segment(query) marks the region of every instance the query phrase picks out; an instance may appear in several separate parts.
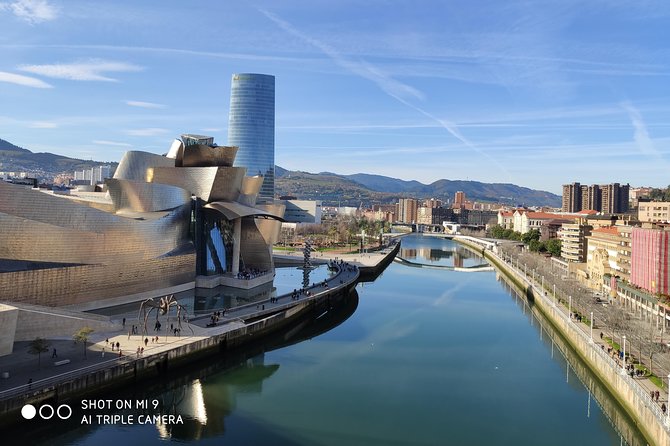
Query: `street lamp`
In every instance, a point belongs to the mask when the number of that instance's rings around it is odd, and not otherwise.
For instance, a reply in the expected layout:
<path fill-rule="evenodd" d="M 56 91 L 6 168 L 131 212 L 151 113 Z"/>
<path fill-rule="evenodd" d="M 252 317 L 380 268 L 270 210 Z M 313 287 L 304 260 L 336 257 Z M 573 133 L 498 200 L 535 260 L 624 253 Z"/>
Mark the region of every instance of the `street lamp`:
<path fill-rule="evenodd" d="M 593 343 L 593 331 L 594 319 L 593 312 L 591 312 L 590 315 L 590 343 Z"/>
<path fill-rule="evenodd" d="M 626 337 L 627 336 L 623 335 L 623 352 L 622 371 L 624 375 L 625 373 L 626 353 Z"/>
<path fill-rule="evenodd" d="M 556 300 L 557 302 L 556 293 L 556 285 L 554 282 L 553 287 L 554 302 L 554 306 L 556 306 Z"/>
<path fill-rule="evenodd" d="M 568 311 L 569 309 L 569 316 L 571 322 L 572 320 L 571 306 L 572 296 L 569 296 L 569 306 Z"/>

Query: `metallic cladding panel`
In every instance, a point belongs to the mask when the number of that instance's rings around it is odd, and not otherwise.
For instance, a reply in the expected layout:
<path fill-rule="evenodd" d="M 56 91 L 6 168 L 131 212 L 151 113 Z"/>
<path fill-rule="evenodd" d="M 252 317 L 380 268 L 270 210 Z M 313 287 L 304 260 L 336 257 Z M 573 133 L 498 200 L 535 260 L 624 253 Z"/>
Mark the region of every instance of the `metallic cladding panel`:
<path fill-rule="evenodd" d="M 240 249 L 243 266 L 269 271 L 273 270 L 273 263 L 271 251 L 271 245 L 267 244 L 257 225 L 255 220 L 251 218 L 242 218 L 241 235 L 241 240 Z"/>
<path fill-rule="evenodd" d="M 257 204 L 256 207 L 281 218 L 281 220 L 271 219 L 257 219 L 256 223 L 258 226 L 260 231 L 267 243 L 271 246 L 277 243 L 280 237 L 281 231 L 281 224 L 285 211 L 285 205 L 278 201 L 271 203 Z"/>
<path fill-rule="evenodd" d="M 60 197 L 49 195 L 18 186 L 0 182 L 0 258 L 65 263 L 107 263 L 137 261 L 155 258 L 166 254 L 189 242 L 190 212 L 191 207 L 189 203 L 167 212 L 158 213 L 155 218 L 141 219 L 122 217 L 85 206 Z"/>
<path fill-rule="evenodd" d="M 214 201 L 237 201 L 246 169 L 241 167 L 185 167 L 175 168 L 157 167 L 149 170 L 149 181 L 176 186 L 186 190 L 207 202 Z"/>
<path fill-rule="evenodd" d="M 240 196 L 238 198 L 239 202 L 248 206 L 254 206 L 256 202 L 258 194 L 263 183 L 263 176 L 245 176 L 242 184 Z"/>
<path fill-rule="evenodd" d="M 135 294 L 182 284 L 193 281 L 195 277 L 195 254 L 190 252 L 182 255 L 165 257 L 133 263 L 116 263 L 108 265 L 89 265 L 4 273 L 0 273 L 0 297 L 11 301 L 50 306 L 74 305 L 86 302 L 108 298 Z"/>
<path fill-rule="evenodd" d="M 128 209 L 138 212 L 153 212 L 171 209 L 187 204 L 191 203 L 191 196 L 189 192 L 176 186 L 154 183 L 148 183 L 128 180 L 114 179 L 108 179 L 107 184 L 110 196 L 114 204 L 114 210 Z"/>
<path fill-rule="evenodd" d="M 238 149 L 236 146 L 220 146 L 212 147 L 200 144 L 190 145 L 184 148 L 183 157 L 183 167 L 203 167 L 218 166 L 231 167 L 235 159 Z"/>
<path fill-rule="evenodd" d="M 262 209 L 248 206 L 235 202 L 221 202 L 217 201 L 208 204 L 203 207 L 215 210 L 222 214 L 227 220 L 232 220 L 243 217 L 252 216 L 262 216 L 276 219 L 283 220 L 280 216 L 273 215 Z"/>
<path fill-rule="evenodd" d="M 179 139 L 174 139 L 167 154 L 166 153 L 166 158 L 177 159 L 178 155 L 180 151 L 183 151 L 183 142 Z"/>
<path fill-rule="evenodd" d="M 175 160 L 170 158 L 142 151 L 128 151 L 123 156 L 114 174 L 114 179 L 122 179 L 140 181 L 147 181 L 147 170 L 152 167 L 175 167 Z"/>

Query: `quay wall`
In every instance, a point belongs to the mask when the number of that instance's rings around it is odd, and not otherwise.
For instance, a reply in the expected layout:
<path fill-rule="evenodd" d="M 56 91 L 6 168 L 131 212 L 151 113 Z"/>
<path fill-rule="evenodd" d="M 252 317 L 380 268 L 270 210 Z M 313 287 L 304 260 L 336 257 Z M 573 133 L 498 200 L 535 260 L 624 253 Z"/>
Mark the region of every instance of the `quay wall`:
<path fill-rule="evenodd" d="M 666 418 L 644 389 L 628 376 L 622 370 L 607 353 L 595 347 L 588 336 L 576 326 L 574 322 L 564 313 L 545 295 L 544 291 L 533 285 L 524 275 L 498 257 L 493 251 L 468 238 L 455 237 L 454 240 L 471 248 L 483 256 L 518 287 L 525 292 L 525 294 L 567 341 L 574 350 L 632 418 L 639 430 L 652 445 L 665 446 L 670 446 L 670 433 L 665 422 Z"/>
<path fill-rule="evenodd" d="M 311 315 L 315 317 L 342 303 L 356 284 L 356 280 L 333 289 L 312 298 L 285 304 L 283 308 L 275 309 L 270 313 L 258 316 L 246 323 L 233 322 L 225 332 L 197 339 L 169 350 L 139 358 L 132 355 L 117 359 L 113 359 L 99 367 L 93 367 L 89 373 L 76 372 L 70 377 L 58 379 L 50 386 L 34 391 L 25 391 L 18 395 L 0 401 L 0 413 L 6 420 L 20 418 L 11 416 L 18 413 L 25 404 L 37 405 L 48 402 L 59 403 L 94 391 L 98 392 L 117 387 L 162 374 L 166 371 L 204 357 L 223 354 L 230 349 L 239 348 L 292 324 L 298 320 Z"/>

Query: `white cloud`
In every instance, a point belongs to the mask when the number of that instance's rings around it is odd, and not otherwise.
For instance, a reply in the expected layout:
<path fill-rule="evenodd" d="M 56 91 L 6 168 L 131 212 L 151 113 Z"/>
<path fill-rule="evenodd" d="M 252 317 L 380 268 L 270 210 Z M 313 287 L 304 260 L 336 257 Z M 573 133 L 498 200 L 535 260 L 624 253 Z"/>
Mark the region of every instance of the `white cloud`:
<path fill-rule="evenodd" d="M 158 128 L 145 128 L 141 129 L 126 130 L 126 134 L 133 136 L 156 136 L 164 134 L 168 132 L 168 129 Z"/>
<path fill-rule="evenodd" d="M 0 82 L 6 82 L 15 84 L 25 86 L 36 88 L 53 88 L 53 86 L 39 79 L 31 77 L 5 72 L 0 71 Z"/>
<path fill-rule="evenodd" d="M 159 109 L 164 108 L 167 106 L 163 104 L 139 101 L 126 100 L 125 103 L 130 106 L 144 108 L 155 109 Z"/>
<path fill-rule="evenodd" d="M 31 24 L 35 24 L 53 20 L 56 19 L 59 13 L 59 9 L 55 6 L 51 4 L 46 0 L 18 0 L 12 3 L 0 3 L 0 10 L 7 10 L 11 12 L 17 17 Z"/>
<path fill-rule="evenodd" d="M 132 147 L 132 145 L 127 143 L 118 142 L 103 140 L 93 140 L 92 142 L 93 144 L 110 146 L 123 147 Z"/>
<path fill-rule="evenodd" d="M 661 161 L 664 161 L 662 155 L 656 148 L 650 136 L 645 123 L 639 110 L 633 106 L 630 102 L 626 101 L 621 104 L 621 105 L 628 114 L 634 129 L 634 140 L 637 147 L 640 152 L 646 155 L 654 157 Z"/>
<path fill-rule="evenodd" d="M 30 129 L 31 128 L 44 129 L 49 129 L 58 128 L 58 124 L 54 123 L 55 122 L 41 121 L 36 121 L 29 124 Z"/>
<path fill-rule="evenodd" d="M 100 59 L 90 59 L 90 60 L 64 64 L 36 65 L 24 65 L 19 67 L 20 70 L 53 78 L 84 81 L 110 81 L 114 82 L 118 80 L 104 75 L 108 72 L 124 72 L 141 71 L 143 68 L 139 66 L 125 62 L 108 61 Z"/>

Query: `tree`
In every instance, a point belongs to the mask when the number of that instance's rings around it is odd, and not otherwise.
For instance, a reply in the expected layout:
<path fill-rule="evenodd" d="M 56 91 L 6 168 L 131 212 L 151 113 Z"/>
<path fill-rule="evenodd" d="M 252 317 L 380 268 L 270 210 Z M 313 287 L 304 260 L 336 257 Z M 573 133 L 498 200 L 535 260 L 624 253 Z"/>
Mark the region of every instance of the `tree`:
<path fill-rule="evenodd" d="M 84 354 L 84 358 L 86 358 L 86 354 L 87 344 L 89 336 L 94 330 L 92 328 L 84 326 L 80 329 L 74 333 L 73 338 L 76 344 L 78 342 L 83 342 Z"/>
<path fill-rule="evenodd" d="M 49 350 L 50 344 L 47 340 L 43 338 L 38 337 L 29 343 L 28 353 L 35 355 L 38 355 L 38 370 L 41 366 L 41 353 L 45 353 Z"/>
<path fill-rule="evenodd" d="M 532 229 L 527 232 L 521 236 L 521 241 L 523 241 L 523 243 L 528 245 L 532 241 L 539 241 L 540 239 L 540 231 L 537 229 Z"/>
<path fill-rule="evenodd" d="M 560 257 L 561 253 L 561 247 L 562 247 L 560 239 L 550 239 L 546 241 L 545 245 L 548 252 L 552 254 L 552 256 L 556 257 Z"/>

